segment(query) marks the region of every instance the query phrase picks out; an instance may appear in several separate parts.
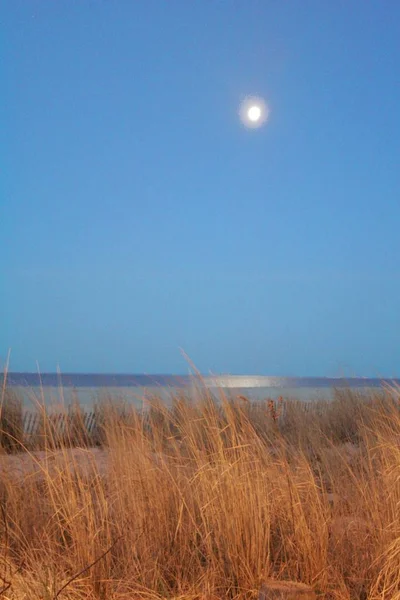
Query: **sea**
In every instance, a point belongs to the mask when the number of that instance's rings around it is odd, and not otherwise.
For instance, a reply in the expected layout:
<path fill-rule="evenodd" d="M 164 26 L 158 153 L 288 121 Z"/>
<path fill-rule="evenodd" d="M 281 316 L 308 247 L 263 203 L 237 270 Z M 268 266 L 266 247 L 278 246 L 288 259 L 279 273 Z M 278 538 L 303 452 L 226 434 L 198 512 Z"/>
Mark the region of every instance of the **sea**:
<path fill-rule="evenodd" d="M 400 379 L 389 379 L 348 377 L 286 377 L 243 375 L 165 375 L 122 374 L 56 373 L 7 373 L 7 384 L 20 394 L 26 407 L 43 402 L 48 405 L 68 405 L 77 401 L 84 407 L 90 407 L 99 401 L 112 398 L 120 402 L 128 402 L 139 406 L 156 395 L 168 404 L 177 393 L 184 393 L 193 398 L 204 392 L 204 388 L 217 396 L 222 393 L 230 397 L 241 395 L 251 400 L 275 399 L 281 396 L 304 401 L 333 399 L 336 389 L 349 389 L 368 392 L 384 387 L 400 388 Z M 4 376 L 0 376 L 0 386 L 4 385 Z"/>

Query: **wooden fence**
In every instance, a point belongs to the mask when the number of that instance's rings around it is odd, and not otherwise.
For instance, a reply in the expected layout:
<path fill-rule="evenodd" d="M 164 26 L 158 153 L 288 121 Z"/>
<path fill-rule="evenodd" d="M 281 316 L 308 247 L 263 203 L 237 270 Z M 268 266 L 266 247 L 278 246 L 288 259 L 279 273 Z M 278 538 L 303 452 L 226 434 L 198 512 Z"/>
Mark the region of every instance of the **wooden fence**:
<path fill-rule="evenodd" d="M 39 411 L 13 411 L 7 410 L 2 413 L 0 420 L 0 448 L 9 452 L 20 451 L 23 447 L 38 449 L 49 446 L 59 447 L 60 445 L 79 446 L 98 445 L 103 443 L 104 439 L 102 426 L 104 422 L 104 415 L 98 411 L 79 411 L 48 413 L 43 413 Z"/>
<path fill-rule="evenodd" d="M 95 431 L 98 419 L 95 411 L 81 412 L 77 415 L 66 413 L 61 413 L 47 414 L 44 418 L 40 412 L 24 412 L 22 419 L 22 430 L 25 435 L 32 436 L 39 434 L 42 430 L 45 422 L 48 428 L 55 432 L 63 433 L 67 431 L 71 424 L 76 426 L 79 424 L 89 435 Z"/>

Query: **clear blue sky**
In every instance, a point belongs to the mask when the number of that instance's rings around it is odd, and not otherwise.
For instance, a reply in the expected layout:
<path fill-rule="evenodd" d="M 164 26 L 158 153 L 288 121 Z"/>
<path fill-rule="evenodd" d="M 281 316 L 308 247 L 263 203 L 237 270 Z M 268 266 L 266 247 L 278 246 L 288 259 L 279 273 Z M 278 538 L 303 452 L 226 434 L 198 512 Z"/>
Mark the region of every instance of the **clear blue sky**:
<path fill-rule="evenodd" d="M 3 0 L 1 4 L 1 87 L 2 155 L 0 237 L 2 243 L 0 357 L 3 363 L 10 347 L 12 370 L 35 370 L 37 359 L 42 371 L 118 372 L 185 373 L 189 369 L 178 348 L 183 348 L 200 370 L 235 374 L 399 376 L 400 372 L 400 34 L 400 3 L 379 1 L 157 0 L 42 0 Z M 237 111 L 244 96 L 261 95 L 272 110 L 267 125 L 257 130 L 243 128 Z"/>

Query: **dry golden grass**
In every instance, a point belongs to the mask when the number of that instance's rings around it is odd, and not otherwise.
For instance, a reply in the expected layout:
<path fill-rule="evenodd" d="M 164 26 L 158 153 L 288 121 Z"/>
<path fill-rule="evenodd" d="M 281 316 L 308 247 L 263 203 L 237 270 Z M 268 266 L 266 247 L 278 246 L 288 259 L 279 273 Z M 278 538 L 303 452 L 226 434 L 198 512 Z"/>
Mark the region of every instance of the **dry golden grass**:
<path fill-rule="evenodd" d="M 84 600 L 172 599 L 191 600 L 226 598 L 244 599 L 257 598 L 263 580 L 293 581 L 311 586 L 318 597 L 340 599 L 400 600 L 400 419 L 398 390 L 384 390 L 367 398 L 348 391 L 339 393 L 331 403 L 262 402 L 252 403 L 240 398 L 229 400 L 221 393 L 217 401 L 205 390 L 195 403 L 177 396 L 169 409 L 155 398 L 146 412 L 102 406 L 102 449 L 72 451 L 69 443 L 54 439 L 54 431 L 45 425 L 41 453 L 21 447 L 21 457 L 35 467 L 16 474 L 14 456 L 3 454 L 0 487 L 0 599 Z"/>

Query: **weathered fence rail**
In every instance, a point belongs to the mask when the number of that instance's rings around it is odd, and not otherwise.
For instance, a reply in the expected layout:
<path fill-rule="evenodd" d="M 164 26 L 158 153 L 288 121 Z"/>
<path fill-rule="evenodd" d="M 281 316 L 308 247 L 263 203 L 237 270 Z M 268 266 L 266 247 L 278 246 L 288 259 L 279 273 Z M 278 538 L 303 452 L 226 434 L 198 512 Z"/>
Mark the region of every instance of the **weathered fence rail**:
<path fill-rule="evenodd" d="M 96 415 L 95 411 L 84 412 L 78 415 L 63 413 L 46 414 L 44 417 L 40 412 L 30 412 L 32 411 L 23 413 L 22 422 L 22 430 L 24 434 L 31 436 L 40 433 L 44 426 L 50 427 L 55 432 L 65 432 L 67 429 L 72 424 L 76 426 L 81 425 L 84 430 L 89 434 L 95 430 L 97 421 Z"/>
<path fill-rule="evenodd" d="M 75 446 L 100 445 L 104 440 L 103 432 L 104 416 L 101 412 L 93 410 L 50 413 L 39 411 L 26 411 L 5 409 L 0 415 L 0 448 L 9 452 L 17 451 L 25 447 L 41 448 L 47 446 L 71 445 Z"/>

